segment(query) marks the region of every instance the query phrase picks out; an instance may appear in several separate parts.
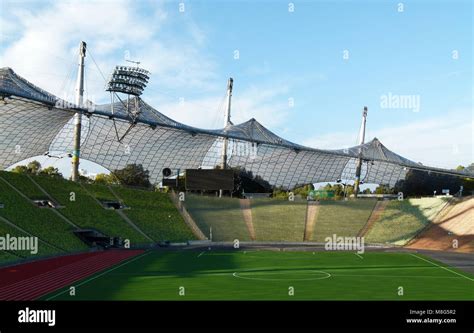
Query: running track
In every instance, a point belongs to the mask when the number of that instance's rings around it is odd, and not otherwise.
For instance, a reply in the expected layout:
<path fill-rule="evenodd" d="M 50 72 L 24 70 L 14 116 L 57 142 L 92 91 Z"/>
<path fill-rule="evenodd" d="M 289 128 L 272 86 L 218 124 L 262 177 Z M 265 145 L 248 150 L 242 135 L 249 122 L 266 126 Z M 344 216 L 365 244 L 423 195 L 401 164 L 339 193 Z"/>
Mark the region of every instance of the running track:
<path fill-rule="evenodd" d="M 73 255 L 49 259 L 39 261 L 0 269 L 0 300 L 33 300 L 85 278 L 93 274 L 108 268 L 144 252 L 143 250 L 108 250 L 106 251 L 96 252 Z"/>

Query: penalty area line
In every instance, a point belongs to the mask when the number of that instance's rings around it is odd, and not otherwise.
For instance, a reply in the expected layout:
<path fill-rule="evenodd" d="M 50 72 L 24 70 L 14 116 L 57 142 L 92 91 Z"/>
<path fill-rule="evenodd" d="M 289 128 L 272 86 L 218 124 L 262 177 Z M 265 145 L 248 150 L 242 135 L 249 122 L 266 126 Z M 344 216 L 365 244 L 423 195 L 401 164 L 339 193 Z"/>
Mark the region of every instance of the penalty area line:
<path fill-rule="evenodd" d="M 443 266 L 441 266 L 429 260 L 423 258 L 415 254 L 411 253 L 409 254 L 419 259 L 429 263 L 433 265 L 443 269 L 457 275 L 465 278 L 471 281 L 474 281 L 474 279 L 472 279 L 464 275 L 452 270 L 447 268 Z"/>
<path fill-rule="evenodd" d="M 117 269 L 128 264 L 141 258 L 151 253 L 151 251 L 147 251 L 149 252 L 144 253 L 141 255 L 133 258 L 124 262 L 117 266 L 113 267 L 109 269 L 80 283 L 74 286 L 76 287 L 76 288 L 96 279 Z M 60 295 L 68 291 L 69 290 L 67 287 L 66 289 L 46 299 L 46 301 L 48 301 L 59 296 Z"/>
<path fill-rule="evenodd" d="M 364 259 L 361 255 L 356 252 L 357 253 L 353 253 L 361 259 Z"/>

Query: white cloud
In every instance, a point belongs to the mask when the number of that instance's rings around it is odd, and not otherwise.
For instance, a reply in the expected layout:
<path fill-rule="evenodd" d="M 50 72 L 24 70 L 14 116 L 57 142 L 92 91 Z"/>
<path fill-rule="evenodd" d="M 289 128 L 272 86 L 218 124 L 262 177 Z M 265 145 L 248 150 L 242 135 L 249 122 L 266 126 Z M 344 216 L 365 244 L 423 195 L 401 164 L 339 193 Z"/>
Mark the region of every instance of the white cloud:
<path fill-rule="evenodd" d="M 255 118 L 265 126 L 274 129 L 284 124 L 288 117 L 288 102 L 286 98 L 286 94 L 288 90 L 287 86 L 273 87 L 264 86 L 260 87 L 253 86 L 242 91 L 234 91 L 232 99 L 232 106 L 231 119 L 234 124 L 240 123 L 248 120 L 251 118 Z M 179 98 L 166 102 L 159 103 L 159 111 L 174 119 L 183 123 L 197 127 L 206 128 L 222 128 L 224 121 L 225 99 L 225 82 L 222 82 L 222 94 L 189 100 L 184 97 L 184 100 L 180 102 Z"/>
<path fill-rule="evenodd" d="M 6 43 L 0 54 L 0 66 L 12 67 L 17 73 L 44 89 L 62 98 L 73 100 L 77 67 L 77 53 L 79 41 L 87 41 L 85 98 L 98 103 L 109 102 L 108 94 L 104 91 L 105 81 L 94 63 L 95 60 L 106 78 L 116 64 L 123 64 L 127 53 L 132 60 L 137 60 L 152 73 L 149 85 L 145 91 L 144 100 L 170 117 L 190 125 L 210 128 L 222 127 L 223 119 L 222 100 L 225 93 L 226 79 L 217 74 L 218 65 L 206 48 L 207 38 L 206 30 L 196 23 L 191 16 L 166 11 L 167 7 L 160 2 L 147 3 L 145 16 L 142 8 L 130 0 L 104 1 L 72 1 L 54 1 L 51 5 L 40 6 L 16 5 L 10 8 L 8 16 L 0 12 L 1 22 L 7 21 L 8 35 L 14 34 L 20 37 Z M 277 127 L 283 124 L 287 117 L 287 85 L 271 83 L 272 85 L 251 86 L 246 89 L 234 89 L 232 121 L 238 123 L 253 117 L 269 127 Z M 165 28 L 172 28 L 178 24 L 184 27 L 179 34 L 167 37 L 160 33 Z M 162 91 L 172 91 L 169 95 L 163 97 Z M 184 98 L 185 103 L 179 103 L 180 96 Z"/>
<path fill-rule="evenodd" d="M 207 128 L 222 128 L 226 80 L 217 74 L 218 65 L 206 48 L 207 38 L 206 31 L 190 17 L 166 11 L 166 6 L 159 2 L 148 3 L 146 16 L 132 0 L 104 1 L 54 1 L 51 5 L 40 6 L 16 5 L 11 7 L 8 14 L 0 13 L 1 23 L 5 22 L 5 38 L 14 35 L 19 37 L 5 43 L 0 55 L 0 67 L 7 66 L 13 68 L 17 73 L 44 89 L 67 100 L 73 100 L 77 67 L 77 53 L 79 41 L 87 41 L 85 98 L 98 103 L 109 102 L 108 94 L 104 90 L 105 82 L 94 60 L 106 78 L 115 64 L 123 64 L 128 53 L 130 59 L 140 61 L 142 66 L 152 72 L 149 85 L 145 91 L 144 100 L 168 116 L 189 125 Z M 278 128 L 287 120 L 288 103 L 286 97 L 288 86 L 281 84 L 254 86 L 244 89 L 239 88 L 237 81 L 232 103 L 232 121 L 237 124 L 253 117 L 271 128 Z M 163 28 L 174 28 L 173 24 L 184 26 L 181 33 L 168 37 L 161 34 Z M 179 103 L 182 96 L 185 103 Z M 162 94 L 163 90 L 172 94 Z"/>
<path fill-rule="evenodd" d="M 86 79 L 90 98 L 95 95 L 95 102 L 107 101 L 104 89 L 105 82 L 94 64 L 91 55 L 96 61 L 106 77 L 116 64 L 123 64 L 125 52 L 129 51 L 133 60 L 141 61 L 143 66 L 151 70 L 153 75 L 151 84 L 158 84 L 167 88 L 190 88 L 209 89 L 213 84 L 215 65 L 206 52 L 202 52 L 205 44 L 205 32 L 201 30 L 192 22 L 183 34 L 166 40 L 159 33 L 164 24 L 169 24 L 169 16 L 161 3 L 149 3 L 150 9 L 145 16 L 139 10 L 134 1 L 121 0 L 115 1 L 54 1 L 51 6 L 45 6 L 41 8 L 24 6 L 19 9 L 16 5 L 6 16 L 4 10 L 0 15 L 5 40 L 12 35 L 19 36 L 14 40 L 8 40 L 0 54 L 0 66 L 12 67 L 17 73 L 43 88 L 61 97 L 65 96 L 61 84 L 77 62 L 77 51 L 80 40 L 87 41 L 89 51 L 86 57 Z M 73 83 L 69 92 L 70 97 L 73 93 Z M 74 81 L 75 72 L 70 79 Z"/>
<path fill-rule="evenodd" d="M 275 127 L 281 125 L 288 116 L 289 104 L 288 106 L 287 94 L 289 89 L 287 85 L 273 86 L 263 87 L 252 86 L 241 93 L 241 96 L 237 95 L 235 99 L 236 101 L 235 106 L 237 113 L 234 119 L 239 122 L 247 120 L 250 118 L 255 118 L 269 127 Z"/>
<path fill-rule="evenodd" d="M 469 111 L 457 110 L 443 116 L 410 123 L 411 124 L 376 129 L 371 131 L 369 123 L 366 137 L 366 141 L 376 137 L 389 149 L 400 155 L 425 165 L 446 168 L 453 168 L 460 164 L 467 165 L 474 162 L 474 145 L 473 141 L 474 123 Z M 334 149 L 354 146 L 357 133 L 336 132 L 310 138 L 303 143 L 314 148 Z"/>

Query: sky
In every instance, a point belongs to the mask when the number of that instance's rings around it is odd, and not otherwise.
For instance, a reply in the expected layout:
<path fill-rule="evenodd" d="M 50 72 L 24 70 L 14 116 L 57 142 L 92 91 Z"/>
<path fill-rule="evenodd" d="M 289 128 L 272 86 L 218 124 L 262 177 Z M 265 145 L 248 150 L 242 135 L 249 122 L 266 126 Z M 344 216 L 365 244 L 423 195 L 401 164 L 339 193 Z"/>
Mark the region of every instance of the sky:
<path fill-rule="evenodd" d="M 363 107 L 368 106 L 366 141 L 376 137 L 390 149 L 407 158 L 431 166 L 449 168 L 474 162 L 473 106 L 472 1 L 386 1 L 382 0 L 360 1 L 143 1 L 110 0 L 94 1 L 18 1 L 0 0 L 0 67 L 10 67 L 31 82 L 60 97 L 73 101 L 78 48 L 81 39 L 87 42 L 85 98 L 98 103 L 110 101 L 103 76 L 108 77 L 115 65 L 127 64 L 126 59 L 137 61 L 151 72 L 151 80 L 142 98 L 166 115 L 182 123 L 205 128 L 220 128 L 224 121 L 223 102 L 228 78 L 233 76 L 232 122 L 237 123 L 254 118 L 277 134 L 291 141 L 317 148 L 335 149 L 357 145 Z"/>

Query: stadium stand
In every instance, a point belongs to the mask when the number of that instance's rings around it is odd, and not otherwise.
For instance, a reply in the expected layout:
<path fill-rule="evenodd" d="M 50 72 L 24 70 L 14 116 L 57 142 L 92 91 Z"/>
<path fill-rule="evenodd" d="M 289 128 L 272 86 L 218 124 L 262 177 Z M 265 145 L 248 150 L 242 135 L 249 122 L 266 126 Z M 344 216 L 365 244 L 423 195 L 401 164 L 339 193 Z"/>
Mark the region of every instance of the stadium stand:
<path fill-rule="evenodd" d="M 106 209 L 102 206 L 83 188 L 78 184 L 69 181 L 38 176 L 34 180 L 58 202 L 65 207 L 59 210 L 64 215 L 82 228 L 89 228 L 96 229 L 105 234 L 111 237 L 120 237 L 124 239 L 129 239 L 132 244 L 140 244 L 148 241 L 145 237 L 130 226 L 113 211 Z"/>
<path fill-rule="evenodd" d="M 0 257 L 0 264 L 12 261 L 17 261 L 21 259 L 28 258 L 34 256 L 45 256 L 59 253 L 60 251 L 56 248 L 52 247 L 44 243 L 40 243 L 42 244 L 38 244 L 38 254 L 33 254 L 29 251 L 0 251 L 1 256 Z M 8 235 L 15 237 L 26 237 L 30 236 L 22 231 L 7 223 L 0 214 L 0 237 L 5 237 Z"/>
<path fill-rule="evenodd" d="M 307 205 L 306 201 L 292 201 L 275 199 L 260 198 L 251 200 L 251 206 L 254 226 L 257 241 L 285 241 L 302 242 L 304 237 L 306 210 Z"/>
<path fill-rule="evenodd" d="M 129 209 L 123 211 L 124 214 L 134 222 L 138 227 L 155 241 L 186 242 L 184 241 L 195 239 L 195 237 L 187 226 L 167 194 L 163 193 L 120 187 L 113 187 L 113 191 L 125 204 Z"/>
<path fill-rule="evenodd" d="M 7 263 L 16 261 L 21 259 L 22 258 L 10 252 L 4 251 L 0 251 L 0 262 L 3 263 Z"/>
<path fill-rule="evenodd" d="M 367 222 L 377 201 L 370 199 L 361 199 L 359 200 L 335 201 L 321 201 L 319 213 L 315 223 L 312 240 L 318 242 L 324 242 L 326 237 L 331 237 L 334 233 L 338 237 L 348 237 L 357 236 L 359 232 Z"/>
<path fill-rule="evenodd" d="M 371 229 L 375 223 L 380 218 L 388 204 L 389 204 L 389 200 L 379 200 L 381 201 L 377 201 L 372 212 L 369 217 L 367 222 L 359 232 L 358 235 L 360 237 L 365 237 L 365 236 Z"/>
<path fill-rule="evenodd" d="M 215 197 L 203 196 L 188 193 L 186 196 L 185 205 L 187 209 L 199 227 L 206 237 L 210 238 L 210 231 L 212 227 L 212 241 L 232 241 L 236 239 L 243 241 L 249 241 L 250 237 L 244 219 L 238 199 L 224 197 L 220 198 Z"/>
<path fill-rule="evenodd" d="M 379 220 L 375 222 L 373 226 L 366 236 L 366 242 L 377 243 L 388 243 L 396 245 L 404 245 L 414 237 L 434 219 L 447 203 L 447 198 L 436 198 L 406 199 L 401 201 L 395 200 L 389 203 L 382 214 Z"/>
<path fill-rule="evenodd" d="M 32 200 L 41 199 L 45 199 L 47 196 L 25 175 L 12 172 L 0 171 L 0 177 L 6 180 L 17 189 L 22 193 Z"/>
<path fill-rule="evenodd" d="M 0 215 L 27 232 L 38 237 L 40 239 L 61 251 L 85 250 L 86 246 L 72 234 L 73 228 L 62 220 L 49 209 L 45 208 L 39 208 L 32 203 L 13 189 L 12 185 L 7 182 L 2 178 L 0 178 L 0 202 L 4 203 L 4 208 L 0 209 Z M 28 187 L 27 183 L 28 179 L 26 176 L 23 180 L 24 189 Z"/>
<path fill-rule="evenodd" d="M 433 224 L 424 230 L 411 241 L 407 246 L 408 248 L 463 252 L 474 253 L 474 196 L 461 199 L 453 198 L 448 204 L 435 218 Z"/>
<path fill-rule="evenodd" d="M 237 238 L 242 241 L 297 242 L 305 241 L 322 242 L 329 236 L 366 236 L 366 243 L 386 243 L 396 245 L 449 250 L 454 236 L 460 239 L 460 251 L 474 247 L 474 231 L 469 229 L 469 220 L 472 216 L 474 199 L 454 200 L 451 206 L 445 197 L 384 201 L 366 199 L 339 201 L 321 201 L 309 206 L 305 200 L 290 201 L 266 198 L 247 199 L 207 196 L 187 193 L 184 205 L 205 237 L 209 238 L 212 227 L 212 241 L 232 241 Z M 0 236 L 37 236 L 40 241 L 38 256 L 47 256 L 87 250 L 88 246 L 72 233 L 78 228 L 98 230 L 106 235 L 131 239 L 132 246 L 157 242 L 183 242 L 199 238 L 191 231 L 168 194 L 125 187 L 79 183 L 43 176 L 33 176 L 0 171 L 0 182 Z M 0 251 L 0 261 L 1 265 L 32 257 L 28 251 Z M 49 198 L 59 204 L 59 208 L 39 208 L 32 200 Z M 119 202 L 125 209 L 105 209 L 102 202 Z M 70 201 L 71 195 L 75 196 L 75 201 Z M 434 245 L 434 237 L 439 241 Z"/>
<path fill-rule="evenodd" d="M 102 203 L 108 201 L 116 201 L 118 200 L 108 186 L 99 184 L 81 184 L 84 189 L 97 200 Z"/>

